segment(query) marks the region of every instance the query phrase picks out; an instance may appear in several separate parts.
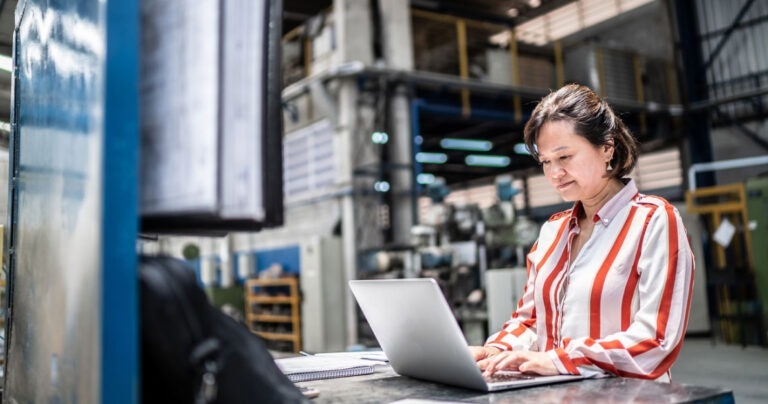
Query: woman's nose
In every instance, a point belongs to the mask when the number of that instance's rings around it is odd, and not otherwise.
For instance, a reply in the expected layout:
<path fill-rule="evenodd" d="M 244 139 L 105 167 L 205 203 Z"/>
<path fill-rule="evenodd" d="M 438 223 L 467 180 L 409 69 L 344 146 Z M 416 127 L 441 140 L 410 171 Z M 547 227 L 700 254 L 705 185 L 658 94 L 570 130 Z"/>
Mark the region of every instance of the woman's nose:
<path fill-rule="evenodd" d="M 550 177 L 555 178 L 559 178 L 563 176 L 565 172 L 565 171 L 561 165 L 555 164 L 553 163 L 550 168 L 549 173 Z"/>

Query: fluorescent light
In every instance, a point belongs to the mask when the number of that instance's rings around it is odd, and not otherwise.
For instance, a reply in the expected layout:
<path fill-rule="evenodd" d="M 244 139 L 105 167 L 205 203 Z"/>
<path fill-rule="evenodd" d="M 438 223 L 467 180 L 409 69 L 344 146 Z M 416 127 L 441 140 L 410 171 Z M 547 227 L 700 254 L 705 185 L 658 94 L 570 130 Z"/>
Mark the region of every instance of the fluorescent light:
<path fill-rule="evenodd" d="M 509 30 L 505 30 L 490 36 L 489 40 L 492 44 L 500 46 L 507 46 L 510 42 L 511 38 Z"/>
<path fill-rule="evenodd" d="M 8 56 L 2 55 L 0 55 L 0 70 L 3 70 L 8 72 L 12 72 L 12 58 Z"/>
<path fill-rule="evenodd" d="M 517 154 L 525 155 L 529 155 L 531 154 L 527 147 L 528 146 L 523 143 L 516 143 L 514 147 L 514 152 Z"/>
<path fill-rule="evenodd" d="M 378 192 L 384 193 L 389 191 L 390 190 L 390 186 L 389 182 L 385 181 L 377 181 L 374 185 L 374 190 Z"/>
<path fill-rule="evenodd" d="M 493 143 L 489 141 L 485 140 L 457 139 L 459 138 L 445 138 L 440 141 L 441 147 L 445 149 L 461 150 L 476 151 L 490 151 L 493 147 Z"/>
<path fill-rule="evenodd" d="M 446 154 L 442 153 L 434 153 L 420 152 L 415 155 L 416 161 L 423 164 L 444 164 L 448 158 Z"/>
<path fill-rule="evenodd" d="M 431 184 L 435 182 L 435 177 L 433 174 L 427 173 L 422 173 L 417 175 L 417 182 L 420 184 Z"/>
<path fill-rule="evenodd" d="M 388 141 L 389 137 L 387 133 L 383 132 L 377 132 L 379 131 L 372 133 L 372 142 L 376 144 L 386 144 Z"/>
<path fill-rule="evenodd" d="M 470 166 L 476 166 L 499 167 L 505 167 L 509 165 L 511 161 L 509 157 L 505 156 L 487 155 L 468 155 L 465 159 L 465 163 Z"/>

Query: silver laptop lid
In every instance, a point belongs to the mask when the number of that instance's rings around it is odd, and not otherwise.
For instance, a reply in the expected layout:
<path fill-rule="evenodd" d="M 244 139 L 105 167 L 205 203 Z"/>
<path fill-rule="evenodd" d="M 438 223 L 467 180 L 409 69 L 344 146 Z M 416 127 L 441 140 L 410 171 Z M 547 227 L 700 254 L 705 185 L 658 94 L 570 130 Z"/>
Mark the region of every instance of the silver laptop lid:
<path fill-rule="evenodd" d="M 349 281 L 350 288 L 394 370 L 399 374 L 416 378 L 487 391 L 488 387 L 467 347 L 467 343 L 451 310 L 435 280 L 427 278 L 413 279 L 375 280 L 355 280 Z"/>

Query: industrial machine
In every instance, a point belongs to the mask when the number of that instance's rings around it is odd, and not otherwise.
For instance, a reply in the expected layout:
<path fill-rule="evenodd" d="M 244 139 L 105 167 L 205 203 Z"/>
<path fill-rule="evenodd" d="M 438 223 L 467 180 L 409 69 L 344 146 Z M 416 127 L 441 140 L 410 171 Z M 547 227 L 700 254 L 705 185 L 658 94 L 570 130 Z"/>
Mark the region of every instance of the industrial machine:
<path fill-rule="evenodd" d="M 497 202 L 483 210 L 476 204 L 446 204 L 445 197 L 449 192 L 448 187 L 439 179 L 428 186 L 426 192 L 433 203 L 423 214 L 421 223 L 411 228 L 410 245 L 369 250 L 362 253 L 360 279 L 379 279 L 407 277 L 427 277 L 435 279 L 449 302 L 470 343 L 479 344 L 487 337 L 489 326 L 489 311 L 494 313 L 493 327 L 498 327 L 503 318 L 508 318 L 522 290 L 525 280 L 525 272 L 512 269 L 524 267 L 525 254 L 538 237 L 538 224 L 515 211 L 513 197 L 521 191 L 512 186 L 512 177 L 506 175 L 496 178 Z M 363 322 L 360 332 L 361 342 L 365 343 L 366 327 Z M 486 296 L 492 289 L 494 294 L 493 302 Z"/>

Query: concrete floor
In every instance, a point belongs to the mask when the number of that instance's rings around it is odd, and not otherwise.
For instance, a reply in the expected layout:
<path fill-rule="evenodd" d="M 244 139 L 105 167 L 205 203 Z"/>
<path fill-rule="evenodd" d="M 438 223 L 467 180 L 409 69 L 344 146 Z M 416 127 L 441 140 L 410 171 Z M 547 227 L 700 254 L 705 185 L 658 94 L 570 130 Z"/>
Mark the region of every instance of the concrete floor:
<path fill-rule="evenodd" d="M 726 345 L 722 343 L 712 344 L 712 339 L 689 338 L 684 341 L 681 353 L 672 369 L 672 379 L 674 383 L 708 386 L 720 386 L 733 390 L 736 403 L 768 403 L 768 348 L 750 346 L 743 348 L 738 345 Z"/>

